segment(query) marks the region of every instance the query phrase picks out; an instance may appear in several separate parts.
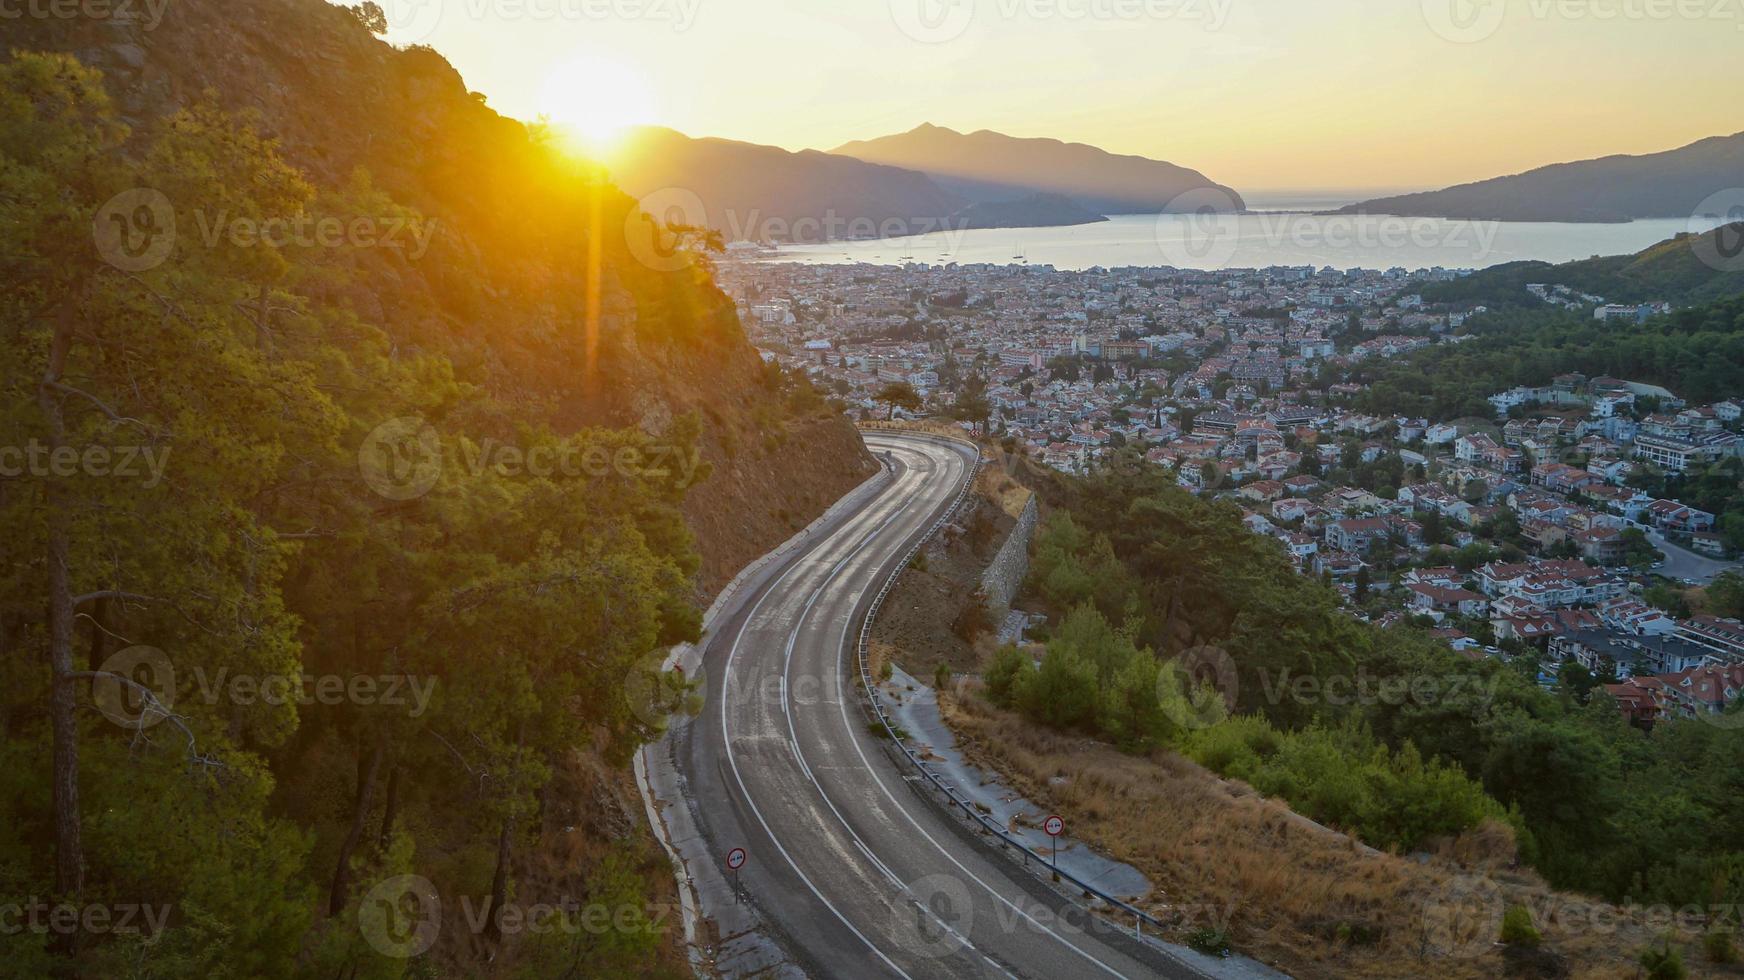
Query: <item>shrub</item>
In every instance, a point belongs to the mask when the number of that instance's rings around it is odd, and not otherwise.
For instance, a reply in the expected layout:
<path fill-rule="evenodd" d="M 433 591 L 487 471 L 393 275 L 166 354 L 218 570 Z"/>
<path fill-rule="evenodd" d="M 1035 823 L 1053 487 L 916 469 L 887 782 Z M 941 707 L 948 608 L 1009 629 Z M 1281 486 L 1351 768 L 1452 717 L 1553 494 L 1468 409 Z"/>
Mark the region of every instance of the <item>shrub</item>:
<path fill-rule="evenodd" d="M 1191 932 L 1187 938 L 1187 945 L 1196 951 L 1209 956 L 1226 957 L 1231 953 L 1230 941 L 1227 933 L 1216 928 L 1204 927 Z"/>
<path fill-rule="evenodd" d="M 1718 964 L 1731 964 L 1739 962 L 1739 954 L 1731 935 L 1723 931 L 1717 931 L 1706 934 L 1703 941 L 1704 951 L 1709 961 Z"/>
<path fill-rule="evenodd" d="M 1687 973 L 1680 952 L 1667 943 L 1655 948 L 1649 948 L 1640 954 L 1638 961 L 1644 969 L 1647 980 L 1685 980 Z"/>
<path fill-rule="evenodd" d="M 1529 910 L 1521 905 L 1513 905 L 1506 908 L 1501 927 L 1501 941 L 1512 946 L 1535 947 L 1541 942 L 1541 934 L 1534 926 Z"/>
<path fill-rule="evenodd" d="M 1017 691 L 1035 670 L 1033 662 L 1027 654 L 1012 646 L 1006 646 L 999 650 L 984 672 L 983 677 L 989 697 L 997 706 L 1008 707 L 1013 703 Z"/>

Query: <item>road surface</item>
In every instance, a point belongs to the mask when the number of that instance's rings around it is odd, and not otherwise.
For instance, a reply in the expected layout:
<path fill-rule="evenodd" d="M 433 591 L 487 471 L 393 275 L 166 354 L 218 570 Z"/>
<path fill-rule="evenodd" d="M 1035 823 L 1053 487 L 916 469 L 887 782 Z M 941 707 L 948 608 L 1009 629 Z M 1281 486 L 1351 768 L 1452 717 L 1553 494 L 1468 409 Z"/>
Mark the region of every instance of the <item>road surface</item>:
<path fill-rule="evenodd" d="M 1677 581 L 1691 581 L 1701 584 L 1707 584 L 1724 572 L 1739 570 L 1739 564 L 1708 558 L 1673 543 L 1657 532 L 1648 531 L 1648 541 L 1664 555 L 1664 566 L 1655 572 Z"/>
<path fill-rule="evenodd" d="M 704 647 L 707 706 L 675 748 L 700 816 L 701 828 L 722 863 L 735 846 L 749 852 L 738 886 L 762 911 L 793 959 L 814 977 L 878 977 L 1203 977 L 1179 958 L 1092 916 L 984 844 L 920 793 L 869 730 L 857 693 L 851 641 L 860 617 L 895 560 L 936 520 L 974 469 L 972 448 L 895 433 L 866 436 L 873 452 L 892 454 L 896 478 L 861 509 L 814 533 L 815 539 L 725 616 Z"/>

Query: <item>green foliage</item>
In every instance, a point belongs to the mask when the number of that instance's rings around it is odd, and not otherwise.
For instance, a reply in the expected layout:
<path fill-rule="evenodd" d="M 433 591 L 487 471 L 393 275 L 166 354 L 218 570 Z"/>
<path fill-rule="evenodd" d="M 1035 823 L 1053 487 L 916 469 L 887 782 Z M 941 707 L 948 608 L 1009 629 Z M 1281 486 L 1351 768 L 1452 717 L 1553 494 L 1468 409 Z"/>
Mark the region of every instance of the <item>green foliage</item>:
<path fill-rule="evenodd" d="M 494 186 L 547 190 L 559 253 L 527 240 L 468 256 L 438 235 L 422 270 L 382 248 L 275 246 L 200 235 L 201 221 L 349 216 L 420 220 L 361 170 L 317 185 L 253 124 L 203 103 L 132 131 L 119 123 L 97 75 L 69 58 L 21 54 L 0 68 L 0 381 L 4 445 L 147 449 L 166 459 L 161 482 L 30 473 L 0 493 L 0 536 L 8 542 L 0 616 L 9 654 L 0 664 L 0 903 L 58 893 L 88 903 L 148 903 L 174 910 L 164 934 L 145 944 L 121 936 L 90 940 L 56 963 L 34 934 L 7 946 L 37 975 L 400 976 L 408 966 L 373 953 L 346 914 L 372 883 L 407 872 L 488 891 L 492 867 L 535 839 L 556 774 L 582 748 L 619 763 L 661 723 L 629 688 L 648 678 L 662 706 L 685 699 L 686 683 L 647 670 L 649 653 L 699 634 L 691 590 L 699 560 L 679 507 L 707 468 L 611 467 L 597 478 L 490 464 L 488 444 L 570 458 L 641 459 L 698 444 L 701 420 L 683 415 L 661 435 L 582 427 L 570 401 L 592 363 L 587 345 L 504 310 L 516 334 L 469 336 L 472 288 L 585 310 L 584 277 L 563 278 L 589 197 L 621 210 L 627 203 L 557 172 L 519 128 L 478 141 L 507 149 Z M 692 270 L 656 277 L 611 254 L 644 341 L 674 345 L 733 338 Z M 181 228 L 162 264 L 125 272 L 105 262 L 91 241 L 104 202 L 129 187 L 161 190 Z M 130 643 L 160 648 L 177 675 L 162 695 L 174 716 L 138 732 L 94 712 L 92 672 Z M 401 497 L 371 486 L 371 434 L 388 419 L 426 421 L 440 459 L 428 492 Z M 224 679 L 297 679 L 307 674 L 355 682 L 412 678 L 430 700 L 240 696 Z M 476 230 L 492 212 L 538 224 L 469 177 L 460 205 Z M 592 880 L 601 894 L 630 899 L 644 876 L 610 861 Z M 614 936 L 588 960 L 623 965 L 645 959 L 653 941 Z M 49 760 L 69 755 L 80 806 L 56 805 Z M 72 825 L 82 838 L 69 885 L 58 833 Z M 76 691 L 76 713 L 49 696 L 56 687 Z M 491 384 L 503 364 L 520 370 L 513 385 Z M 139 233 L 151 208 L 120 215 Z"/>
<path fill-rule="evenodd" d="M 874 395 L 874 400 L 890 407 L 888 418 L 894 418 L 895 409 L 900 408 L 911 413 L 918 412 L 922 405 L 921 396 L 908 382 L 893 382 L 887 384 Z"/>
<path fill-rule="evenodd" d="M 1703 935 L 1703 947 L 1705 956 L 1712 963 L 1726 965 L 1738 963 L 1740 958 L 1735 941 L 1730 933 L 1722 930 L 1716 930 Z"/>
<path fill-rule="evenodd" d="M 1425 761 L 1411 742 L 1395 752 L 1376 742 L 1370 733 L 1354 726 L 1335 730 L 1316 727 L 1290 732 L 1275 731 L 1264 719 L 1250 717 L 1231 720 L 1196 733 L 1187 742 L 1186 753 L 1215 772 L 1251 783 L 1258 791 L 1285 799 L 1293 808 L 1318 821 L 1350 831 L 1377 848 L 1417 849 L 1437 837 L 1454 836 L 1488 819 L 1505 820 L 1505 810 L 1484 794 L 1482 787 L 1454 766 L 1438 760 Z"/>
<path fill-rule="evenodd" d="M 1709 609 L 1714 615 L 1724 618 L 1735 618 L 1744 617 L 1744 576 L 1731 570 L 1719 576 L 1707 587 L 1706 596 Z"/>
<path fill-rule="evenodd" d="M 1511 905 L 1506 910 L 1503 917 L 1500 936 L 1500 941 L 1511 946 L 1534 947 L 1539 945 L 1542 939 L 1540 932 L 1534 925 L 1529 909 L 1521 905 Z"/>
<path fill-rule="evenodd" d="M 1744 819 L 1730 801 L 1744 796 L 1744 728 L 1673 719 L 1659 723 L 1650 736 L 1628 725 L 1595 677 L 1565 668 L 1562 693 L 1541 690 L 1527 655 L 1515 665 L 1465 659 L 1417 629 L 1380 630 L 1353 621 L 1320 582 L 1298 575 L 1273 543 L 1240 528 L 1238 511 L 1181 492 L 1159 469 L 1120 455 L 1087 479 L 1060 479 L 1042 488 L 1052 511 L 1038 534 L 1028 593 L 1059 616 L 1049 684 L 1015 651 L 1001 652 L 988 671 L 990 695 L 1036 720 L 1071 725 L 1141 752 L 1153 744 L 1175 746 L 1208 768 L 1285 799 L 1303 813 L 1353 832 L 1376 846 L 1411 849 L 1493 819 L 1513 827 L 1521 855 L 1557 886 L 1623 899 L 1679 904 L 1744 901 Z M 1227 652 L 1239 693 L 1233 718 L 1193 713 L 1208 703 L 1187 694 L 1170 665 L 1178 653 L 1206 644 Z M 1163 665 L 1154 702 L 1123 674 L 1132 651 L 1149 649 Z M 1338 683 L 1365 696 L 1332 697 Z M 1167 724 L 1146 723 L 1154 709 Z M 1295 683 L 1313 681 L 1302 697 Z"/>
<path fill-rule="evenodd" d="M 1202 954 L 1222 958 L 1230 955 L 1232 950 L 1230 939 L 1227 932 L 1213 927 L 1202 927 L 1190 933 L 1187 938 L 1187 946 Z"/>
<path fill-rule="evenodd" d="M 1437 418 L 1494 417 L 1488 396 L 1518 385 L 1543 386 L 1556 376 L 1573 371 L 1592 376 L 1610 376 L 1671 387 L 1681 396 L 1696 403 L 1731 397 L 1744 388 L 1744 295 L 1730 295 L 1651 319 L 1644 325 L 1602 323 L 1587 314 L 1542 308 L 1500 311 L 1473 319 L 1466 327 L 1476 338 L 1458 345 L 1438 345 L 1396 360 L 1362 364 L 1354 380 L 1372 385 L 1355 403 L 1363 411 Z"/>
<path fill-rule="evenodd" d="M 1683 963 L 1680 951 L 1667 942 L 1659 946 L 1646 949 L 1639 954 L 1638 961 L 1644 970 L 1647 980 L 1684 980 L 1688 975 L 1687 969 Z"/>

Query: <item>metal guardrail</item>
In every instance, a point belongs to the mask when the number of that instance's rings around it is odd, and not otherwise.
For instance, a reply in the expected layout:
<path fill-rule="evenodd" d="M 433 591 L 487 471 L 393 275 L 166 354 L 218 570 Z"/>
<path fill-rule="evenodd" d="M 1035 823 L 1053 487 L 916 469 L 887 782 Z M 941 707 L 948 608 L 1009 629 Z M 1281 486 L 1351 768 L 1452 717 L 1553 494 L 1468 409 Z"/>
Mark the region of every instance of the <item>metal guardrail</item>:
<path fill-rule="evenodd" d="M 906 553 L 883 583 L 866 612 L 857 644 L 857 659 L 862 684 L 873 711 L 888 736 L 911 765 L 956 808 L 1003 844 L 1021 854 L 1026 868 L 1032 858 L 1041 861 L 1025 844 L 979 810 L 967 796 L 960 793 L 930 768 L 910 749 L 885 710 L 872 677 L 868 661 L 871 631 L 879 611 L 901 575 L 920 551 L 953 519 L 972 489 L 978 474 L 990 461 L 979 456 L 980 448 L 969 441 L 880 423 L 861 423 L 862 428 L 901 432 L 937 440 L 957 442 L 971 446 L 978 453 L 978 460 L 951 504 Z M 1130 915 L 1134 923 L 1134 934 L 1142 938 L 1144 925 L 1148 924 L 1160 935 L 1167 927 L 1160 920 L 1067 871 L 1053 867 L 1054 875 L 1115 909 Z"/>

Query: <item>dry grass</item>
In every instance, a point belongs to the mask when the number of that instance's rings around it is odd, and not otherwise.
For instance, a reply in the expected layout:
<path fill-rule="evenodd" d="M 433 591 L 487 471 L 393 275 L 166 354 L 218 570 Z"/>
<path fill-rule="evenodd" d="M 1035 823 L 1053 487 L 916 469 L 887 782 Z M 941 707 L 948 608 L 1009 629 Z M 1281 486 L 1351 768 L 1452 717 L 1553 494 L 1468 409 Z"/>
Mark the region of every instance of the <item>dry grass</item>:
<path fill-rule="evenodd" d="M 1638 976 L 1634 956 L 1652 941 L 1654 931 L 1615 912 L 1596 919 L 1593 912 L 1611 907 L 1552 892 L 1533 874 L 1512 869 L 1514 845 L 1511 829 L 1493 823 L 1440 846 L 1434 855 L 1403 857 L 1378 852 L 1301 817 L 1277 801 L 1264 799 L 1244 784 L 1223 780 L 1172 752 L 1134 758 L 1093 740 L 1057 735 L 990 707 L 966 688 L 943 700 L 945 715 L 970 757 L 1032 800 L 1066 817 L 1075 835 L 1147 874 L 1155 887 L 1146 910 L 1176 927 L 1177 938 L 1203 925 L 1226 925 L 1237 949 L 1300 978 L 1435 976 L 1447 980 L 1540 975 L 1546 965 L 1572 977 L 1625 978 Z M 1517 902 L 1534 910 L 1548 954 L 1510 955 L 1494 943 L 1504 907 Z M 1693 975 L 1703 975 L 1701 953 L 1688 943 L 1683 956 Z"/>

